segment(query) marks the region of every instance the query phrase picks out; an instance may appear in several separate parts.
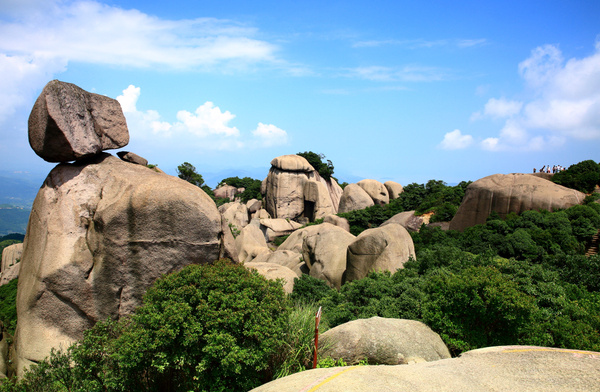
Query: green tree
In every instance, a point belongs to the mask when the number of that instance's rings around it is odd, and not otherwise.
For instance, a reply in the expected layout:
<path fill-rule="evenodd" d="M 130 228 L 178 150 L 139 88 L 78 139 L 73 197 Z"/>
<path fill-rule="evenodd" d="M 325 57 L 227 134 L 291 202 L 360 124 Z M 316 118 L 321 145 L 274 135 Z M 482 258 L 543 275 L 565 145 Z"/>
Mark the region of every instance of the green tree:
<path fill-rule="evenodd" d="M 328 159 L 326 163 L 322 161 L 326 158 L 324 154 L 318 154 L 311 151 L 300 153 L 295 154 L 305 158 L 311 165 L 324 179 L 329 180 L 332 176 L 334 172 L 334 167 L 331 161 Z"/>
<path fill-rule="evenodd" d="M 209 186 L 204 183 L 204 180 L 201 174 L 197 173 L 196 169 L 191 163 L 185 162 L 178 166 L 177 171 L 178 177 L 190 183 L 199 187 L 212 198 L 215 199 L 214 194 L 212 190 Z"/>
<path fill-rule="evenodd" d="M 592 193 L 594 190 L 596 185 L 600 185 L 600 165 L 592 160 L 586 160 L 570 166 L 567 170 L 554 174 L 551 180 L 556 183 L 564 186 L 578 190 L 585 193 Z"/>

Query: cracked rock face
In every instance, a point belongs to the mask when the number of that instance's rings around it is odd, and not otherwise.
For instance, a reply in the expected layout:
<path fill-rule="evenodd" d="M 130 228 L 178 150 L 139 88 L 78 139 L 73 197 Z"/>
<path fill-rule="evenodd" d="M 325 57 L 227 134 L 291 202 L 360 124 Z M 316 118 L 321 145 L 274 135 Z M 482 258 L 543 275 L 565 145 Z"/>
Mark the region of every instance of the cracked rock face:
<path fill-rule="evenodd" d="M 124 147 L 129 141 L 129 134 L 124 116 L 119 102 L 114 99 L 102 95 L 90 93 L 73 84 L 53 80 L 46 85 L 34 104 L 29 118 L 28 131 L 30 145 L 37 155 L 49 162 L 65 162 L 72 161 L 97 154 L 105 150 Z"/>
<path fill-rule="evenodd" d="M 137 165 L 125 162 L 104 152 L 85 164 L 60 164 L 51 171 L 36 197 L 30 217 L 22 258 L 17 300 L 18 324 L 15 339 L 18 375 L 34 361 L 39 361 L 48 355 L 52 347 L 66 348 L 96 322 L 108 318 L 117 319 L 132 312 L 139 305 L 147 288 L 160 276 L 180 269 L 188 264 L 211 262 L 218 258 L 221 218 L 214 203 L 201 189 L 177 178 Z"/>

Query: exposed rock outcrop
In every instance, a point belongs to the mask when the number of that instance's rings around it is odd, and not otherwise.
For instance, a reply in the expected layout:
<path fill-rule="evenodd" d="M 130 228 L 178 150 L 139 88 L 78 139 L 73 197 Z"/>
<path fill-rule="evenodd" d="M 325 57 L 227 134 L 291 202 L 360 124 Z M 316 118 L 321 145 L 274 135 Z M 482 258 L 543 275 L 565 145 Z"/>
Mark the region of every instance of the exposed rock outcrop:
<path fill-rule="evenodd" d="M 238 202 L 234 202 L 230 203 L 227 203 L 218 208 L 222 216 L 223 248 L 223 256 L 231 259 L 236 262 L 238 262 L 238 256 L 235 245 L 235 239 L 240 233 L 242 229 L 248 225 L 248 211 L 246 205 Z"/>
<path fill-rule="evenodd" d="M 309 267 L 311 276 L 325 281 L 332 287 L 339 289 L 342 284 L 342 277 L 346 268 L 346 257 L 348 245 L 355 240 L 355 236 L 341 228 L 328 223 L 318 224 L 319 230 L 304 237 L 302 245 L 302 252 L 303 258 Z"/>
<path fill-rule="evenodd" d="M 343 213 L 352 211 L 359 210 L 372 206 L 375 204 L 371 197 L 363 188 L 356 184 L 349 184 L 344 188 L 343 193 L 341 197 L 339 206 L 338 213 Z"/>
<path fill-rule="evenodd" d="M 251 224 L 245 227 L 235 239 L 235 249 L 239 262 L 247 263 L 252 261 L 260 255 L 271 253 L 268 247 L 263 233 L 257 225 Z"/>
<path fill-rule="evenodd" d="M 200 188 L 178 178 L 156 172 L 145 167 L 130 164 L 108 154 L 103 153 L 84 163 L 60 164 L 49 173 L 34 202 L 24 243 L 17 299 L 18 322 L 15 340 L 18 375 L 32 362 L 39 361 L 49 354 L 52 347 L 66 347 L 75 340 L 82 338 L 82 332 L 99 320 L 115 319 L 131 313 L 139 304 L 147 288 L 160 276 L 178 270 L 187 264 L 213 262 L 219 255 L 221 218 L 213 201 Z"/>
<path fill-rule="evenodd" d="M 270 263 L 284 266 L 292 270 L 299 277 L 303 274 L 309 274 L 308 268 L 301 254 L 291 250 L 279 250 L 279 249 L 271 253 L 269 252 L 262 253 L 252 260 L 254 262 Z"/>
<path fill-rule="evenodd" d="M 302 225 L 294 221 L 287 219 L 260 219 L 261 230 L 264 232 L 265 238 L 269 241 L 273 241 L 277 237 L 291 234 L 292 233 L 302 227 Z"/>
<path fill-rule="evenodd" d="M 386 181 L 384 184 L 387 190 L 389 195 L 389 199 L 392 200 L 397 199 L 403 191 L 403 186 L 400 184 L 396 182 L 392 181 Z"/>
<path fill-rule="evenodd" d="M 255 262 L 244 263 L 245 267 L 257 270 L 259 274 L 270 280 L 283 279 L 285 283 L 284 282 L 283 288 L 286 293 L 292 293 L 294 285 L 294 281 L 297 276 L 295 272 L 288 268 L 284 266 L 277 264 L 273 263 Z"/>
<path fill-rule="evenodd" d="M 387 188 L 381 182 L 371 179 L 365 179 L 358 182 L 357 185 L 361 187 L 371 198 L 376 205 L 382 205 L 389 204 L 389 194 Z"/>
<path fill-rule="evenodd" d="M 347 260 L 347 265 L 343 281 L 346 282 L 360 279 L 365 277 L 370 271 L 389 271 L 393 273 L 398 269 L 403 267 L 403 264 L 415 255 L 414 246 L 411 236 L 405 228 L 397 224 L 388 224 L 388 225 L 363 231 L 348 247 Z"/>
<path fill-rule="evenodd" d="M 90 93 L 73 84 L 53 80 L 46 85 L 34 105 L 29 118 L 29 142 L 36 154 L 48 162 L 66 162 L 96 155 L 104 150 L 124 147 L 129 141 L 129 134 L 124 116 L 117 100 L 101 95 Z"/>
<path fill-rule="evenodd" d="M 423 224 L 428 224 L 430 220 L 431 216 L 427 214 L 419 216 L 415 215 L 415 211 L 406 211 L 395 215 L 380 225 L 381 226 L 394 223 L 402 226 L 409 231 L 418 232 Z"/>
<path fill-rule="evenodd" d="M 18 277 L 19 272 L 20 268 L 20 261 L 22 257 L 23 249 L 23 245 L 24 244 L 20 243 L 10 245 L 3 249 L 0 270 L 0 286 L 5 284 Z"/>
<path fill-rule="evenodd" d="M 234 200 L 236 195 L 240 193 L 236 187 L 226 184 L 214 189 L 214 191 L 213 192 L 216 198 L 227 198 L 232 201 Z"/>
<path fill-rule="evenodd" d="M 329 223 L 342 228 L 343 229 L 349 232 L 350 232 L 350 226 L 348 220 L 344 218 L 340 217 L 336 215 L 328 215 L 323 218 L 323 223 Z"/>
<path fill-rule="evenodd" d="M 331 357 L 336 360 L 342 359 L 349 364 L 356 364 L 363 360 L 372 365 L 394 365 L 436 361 L 442 359 L 452 358 L 441 337 L 421 321 L 375 317 L 367 319 L 360 319 L 348 322 L 329 330 L 322 334 L 321 339 L 323 349 L 320 353 L 321 357 Z"/>
<path fill-rule="evenodd" d="M 585 197 L 583 193 L 554 183 L 530 174 L 495 174 L 473 182 L 468 186 L 461 204 L 450 224 L 450 229 L 462 231 L 468 227 L 484 223 L 491 212 L 496 212 L 502 219 L 511 212 L 518 213 L 528 210 L 543 210 L 564 209 L 581 203 Z"/>
<path fill-rule="evenodd" d="M 330 214 L 334 214 L 334 208 L 326 185 L 318 181 L 312 180 L 308 180 L 304 185 L 303 189 L 304 205 L 303 215 L 309 219 L 309 221 L 313 221 L 316 219 L 321 219 Z"/>
<path fill-rule="evenodd" d="M 521 346 L 499 346 L 474 350 L 463 353 L 460 357 L 430 362 L 417 363 L 413 365 L 379 366 L 367 366 L 324 368 L 304 371 L 270 382 L 252 390 L 251 392 L 281 392 L 307 390 L 307 387 L 319 385 L 318 392 L 358 391 L 415 392 L 450 391 L 472 392 L 525 391 L 551 391 L 556 392 L 593 391 L 598 389 L 598 378 L 600 353 L 596 352 L 543 347 Z"/>

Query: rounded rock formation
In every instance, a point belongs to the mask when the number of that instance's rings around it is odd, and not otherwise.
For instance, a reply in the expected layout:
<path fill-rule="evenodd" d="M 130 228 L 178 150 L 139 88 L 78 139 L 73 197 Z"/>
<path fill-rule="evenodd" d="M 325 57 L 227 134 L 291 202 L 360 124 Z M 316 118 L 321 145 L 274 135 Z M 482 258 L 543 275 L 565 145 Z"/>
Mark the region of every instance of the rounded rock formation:
<path fill-rule="evenodd" d="M 542 210 L 565 209 L 583 202 L 585 194 L 530 174 L 495 174 L 473 182 L 467 188 L 462 202 L 456 214 L 450 224 L 450 229 L 462 231 L 471 226 L 484 223 L 491 212 L 496 212 L 502 218 L 512 212 L 518 214 L 527 210 Z"/>
<path fill-rule="evenodd" d="M 374 203 L 378 205 L 382 205 L 389 204 L 389 194 L 387 188 L 381 182 L 371 179 L 365 179 L 358 182 L 357 185 L 361 187 L 370 196 Z"/>
<path fill-rule="evenodd" d="M 339 206 L 338 213 L 343 213 L 352 211 L 356 210 L 360 210 L 374 205 L 373 199 L 369 195 L 363 188 L 356 184 L 348 184 L 344 189 L 341 197 Z"/>

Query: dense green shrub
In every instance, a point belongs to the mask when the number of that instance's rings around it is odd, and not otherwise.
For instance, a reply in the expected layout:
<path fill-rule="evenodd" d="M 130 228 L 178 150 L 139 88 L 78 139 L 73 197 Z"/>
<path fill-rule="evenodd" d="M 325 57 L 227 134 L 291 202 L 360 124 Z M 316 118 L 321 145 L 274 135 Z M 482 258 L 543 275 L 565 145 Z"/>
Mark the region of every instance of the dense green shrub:
<path fill-rule="evenodd" d="M 18 279 L 13 279 L 8 283 L 0 286 L 0 319 L 10 334 L 13 335 L 16 327 L 17 318 L 16 305 L 16 299 Z"/>
<path fill-rule="evenodd" d="M 325 158 L 325 154 L 318 154 L 311 151 L 300 153 L 295 154 L 305 158 L 311 165 L 324 179 L 329 180 L 332 176 L 334 172 L 334 167 L 331 161 L 327 159 L 327 163 L 323 162 Z"/>
<path fill-rule="evenodd" d="M 12 381 L 1 384 L 0 391 L 26 391 L 30 390 L 63 391 L 219 391 L 248 390 L 270 380 L 279 364 L 275 362 L 285 339 L 290 308 L 280 282 L 267 280 L 256 272 L 226 261 L 219 261 L 212 265 L 193 265 L 158 280 L 146 293 L 143 304 L 131 317 L 118 321 L 99 322 L 84 334 L 84 339 L 63 352 L 55 352 L 47 359 L 32 367 L 22 380 L 16 383 Z"/>
<path fill-rule="evenodd" d="M 219 184 L 225 184 L 239 188 L 245 188 L 245 190 L 239 195 L 240 199 L 244 202 L 254 199 L 262 200 L 262 196 L 260 192 L 261 188 L 262 181 L 248 177 L 241 178 L 237 177 L 229 177 L 222 180 Z"/>
<path fill-rule="evenodd" d="M 567 170 L 554 174 L 551 180 L 556 183 L 564 186 L 578 190 L 585 193 L 593 193 L 595 186 L 600 184 L 600 165 L 592 160 L 586 160 L 570 166 Z"/>

